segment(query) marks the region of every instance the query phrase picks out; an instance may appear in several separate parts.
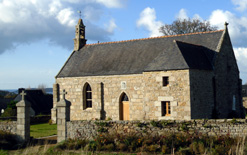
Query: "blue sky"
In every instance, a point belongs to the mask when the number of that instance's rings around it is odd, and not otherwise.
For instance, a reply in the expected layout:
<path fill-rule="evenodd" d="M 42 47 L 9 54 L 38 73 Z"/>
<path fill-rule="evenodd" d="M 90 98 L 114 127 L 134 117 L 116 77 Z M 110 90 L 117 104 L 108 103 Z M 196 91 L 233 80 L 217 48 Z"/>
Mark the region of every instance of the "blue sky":
<path fill-rule="evenodd" d="M 31 87 L 36 87 L 41 84 L 51 87 L 55 81 L 55 77 L 73 50 L 74 29 L 79 17 L 78 10 L 81 10 L 83 22 L 86 26 L 86 37 L 89 43 L 115 41 L 160 36 L 158 29 L 162 24 L 169 24 L 177 18 L 198 18 L 204 20 L 209 20 L 211 24 L 223 29 L 225 21 L 229 22 L 229 31 L 240 71 L 240 75 L 245 84 L 247 80 L 247 0 L 175 0 L 171 1 L 159 0 L 41 0 L 0 0 L 0 89 L 16 89 L 22 87 L 26 88 Z"/>

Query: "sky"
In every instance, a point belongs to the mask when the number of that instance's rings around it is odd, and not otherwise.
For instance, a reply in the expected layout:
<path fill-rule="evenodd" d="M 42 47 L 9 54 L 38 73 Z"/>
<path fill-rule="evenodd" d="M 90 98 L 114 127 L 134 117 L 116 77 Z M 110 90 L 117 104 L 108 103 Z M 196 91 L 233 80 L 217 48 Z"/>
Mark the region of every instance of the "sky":
<path fill-rule="evenodd" d="M 185 19 L 192 18 L 197 18 L 201 20 L 208 20 L 214 26 L 218 26 L 219 29 L 224 29 L 224 23 L 229 22 L 228 27 L 235 54 L 240 72 L 240 77 L 243 81 L 243 83 L 247 83 L 247 0 L 174 0 L 170 1 L 160 0 L 0 0 L 0 89 L 34 88 L 43 85 L 50 88 L 55 82 L 55 77 L 73 51 L 73 39 L 75 36 L 75 27 L 80 17 L 79 11 L 81 11 L 81 17 L 86 27 L 86 35 L 87 43 L 92 43 L 127 40 L 159 36 L 163 35 L 159 31 L 159 27 L 165 24 L 170 24 L 178 18 Z"/>

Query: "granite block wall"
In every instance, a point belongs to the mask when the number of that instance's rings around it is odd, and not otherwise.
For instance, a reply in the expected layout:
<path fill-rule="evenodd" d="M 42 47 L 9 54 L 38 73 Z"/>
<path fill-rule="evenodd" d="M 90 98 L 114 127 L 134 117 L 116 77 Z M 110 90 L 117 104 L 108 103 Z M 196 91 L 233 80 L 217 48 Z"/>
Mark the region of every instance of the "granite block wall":
<path fill-rule="evenodd" d="M 17 121 L 0 121 L 0 130 L 13 133 L 14 134 L 18 133 L 17 132 Z"/>
<path fill-rule="evenodd" d="M 168 119 L 187 120 L 191 119 L 190 103 L 189 70 L 179 70 L 177 71 L 144 72 L 143 74 L 108 76 L 81 77 L 61 78 L 56 79 L 56 88 L 59 88 L 60 93 L 64 88 L 67 93 L 66 99 L 71 102 L 71 120 L 81 120 L 104 119 L 110 118 L 114 120 L 120 120 L 120 97 L 122 93 L 126 93 L 129 99 L 129 103 L 130 111 L 129 116 L 130 120 L 139 120 L 162 119 Z M 92 91 L 92 108 L 83 108 L 83 91 L 86 83 L 90 84 Z M 161 116 L 161 101 L 169 101 L 171 104 L 171 116 Z M 165 75 L 169 77 L 169 85 L 164 87 L 162 84 L 162 79 Z M 58 99 L 54 100 L 54 107 L 56 106 Z M 57 97 L 61 99 L 61 95 Z M 59 94 L 58 92 L 53 94 Z"/>
<path fill-rule="evenodd" d="M 67 138 L 73 138 L 71 139 L 77 138 L 94 139 L 95 136 L 106 133 L 113 134 L 120 134 L 133 133 L 140 136 L 151 135 L 163 135 L 171 133 L 181 132 L 185 132 L 196 133 L 194 132 L 205 134 L 212 136 L 229 135 L 233 137 L 238 136 L 247 136 L 247 119 L 236 119 L 238 120 L 231 119 L 225 120 L 221 120 L 203 120 L 181 121 L 171 121 L 166 120 L 158 121 L 96 121 L 73 121 L 67 122 Z M 105 132 L 99 132 L 103 130 Z M 104 128 L 104 130 L 101 129 Z"/>

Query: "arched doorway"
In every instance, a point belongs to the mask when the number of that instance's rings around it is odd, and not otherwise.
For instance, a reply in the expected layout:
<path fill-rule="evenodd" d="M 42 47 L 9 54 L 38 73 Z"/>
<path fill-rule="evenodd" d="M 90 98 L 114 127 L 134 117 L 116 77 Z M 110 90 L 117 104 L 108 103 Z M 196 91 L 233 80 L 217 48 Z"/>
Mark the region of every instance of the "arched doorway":
<path fill-rule="evenodd" d="M 120 116 L 120 120 L 129 120 L 129 100 L 128 96 L 124 93 L 122 93 L 119 100 L 120 104 L 119 102 L 119 110 Z"/>

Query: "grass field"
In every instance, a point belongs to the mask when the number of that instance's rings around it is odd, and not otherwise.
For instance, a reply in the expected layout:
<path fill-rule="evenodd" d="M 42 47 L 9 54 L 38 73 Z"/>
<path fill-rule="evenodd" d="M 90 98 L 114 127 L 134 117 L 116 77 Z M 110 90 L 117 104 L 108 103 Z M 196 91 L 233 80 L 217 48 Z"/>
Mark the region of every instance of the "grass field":
<path fill-rule="evenodd" d="M 31 125 L 30 128 L 30 136 L 36 138 L 49 136 L 56 135 L 57 133 L 57 126 L 56 124 L 50 125 L 47 123 L 43 123 L 45 124 L 39 124 Z"/>

